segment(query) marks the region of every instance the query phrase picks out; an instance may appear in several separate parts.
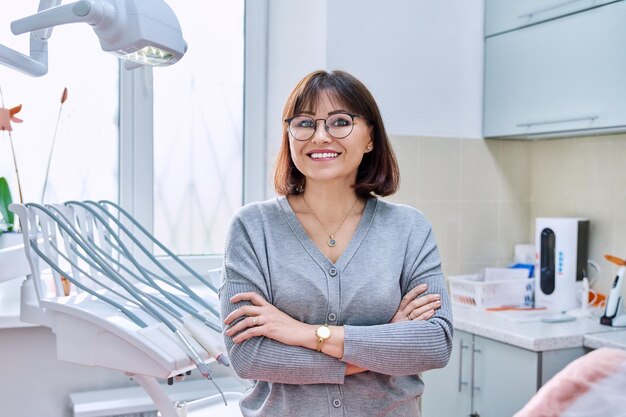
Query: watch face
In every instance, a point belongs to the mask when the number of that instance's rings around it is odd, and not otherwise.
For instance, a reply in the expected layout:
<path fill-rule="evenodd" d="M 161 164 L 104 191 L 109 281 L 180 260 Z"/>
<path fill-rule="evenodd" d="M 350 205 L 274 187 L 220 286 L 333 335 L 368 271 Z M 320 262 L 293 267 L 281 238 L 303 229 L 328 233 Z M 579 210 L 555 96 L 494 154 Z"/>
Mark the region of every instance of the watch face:
<path fill-rule="evenodd" d="M 330 329 L 326 326 L 320 326 L 316 331 L 316 333 L 318 337 L 323 339 L 327 339 L 330 337 L 331 333 Z"/>

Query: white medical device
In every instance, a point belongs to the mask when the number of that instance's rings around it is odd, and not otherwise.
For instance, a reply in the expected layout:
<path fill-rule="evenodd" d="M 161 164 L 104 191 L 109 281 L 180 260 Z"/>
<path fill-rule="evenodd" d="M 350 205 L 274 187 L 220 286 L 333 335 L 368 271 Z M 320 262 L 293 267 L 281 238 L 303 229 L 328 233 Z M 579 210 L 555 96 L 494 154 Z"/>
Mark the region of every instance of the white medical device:
<path fill-rule="evenodd" d="M 578 218 L 537 218 L 535 239 L 537 264 L 535 270 L 535 307 L 545 307 L 551 310 L 562 312 L 580 307 L 580 298 L 578 294 L 583 278 L 586 274 L 588 255 L 589 220 Z"/>

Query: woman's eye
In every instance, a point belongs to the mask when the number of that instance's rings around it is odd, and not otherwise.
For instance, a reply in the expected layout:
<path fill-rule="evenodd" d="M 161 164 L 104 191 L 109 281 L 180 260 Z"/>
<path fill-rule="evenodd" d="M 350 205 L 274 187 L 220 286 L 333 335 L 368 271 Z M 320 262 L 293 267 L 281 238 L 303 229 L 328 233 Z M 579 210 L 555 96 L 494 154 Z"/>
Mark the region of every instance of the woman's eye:
<path fill-rule="evenodd" d="M 315 126 L 315 124 L 313 120 L 309 119 L 304 119 L 299 121 L 298 120 L 297 126 L 303 128 L 314 128 Z"/>
<path fill-rule="evenodd" d="M 351 119 L 345 116 L 340 116 L 333 120 L 332 119 L 331 125 L 334 127 L 342 127 L 349 126 L 351 123 Z"/>

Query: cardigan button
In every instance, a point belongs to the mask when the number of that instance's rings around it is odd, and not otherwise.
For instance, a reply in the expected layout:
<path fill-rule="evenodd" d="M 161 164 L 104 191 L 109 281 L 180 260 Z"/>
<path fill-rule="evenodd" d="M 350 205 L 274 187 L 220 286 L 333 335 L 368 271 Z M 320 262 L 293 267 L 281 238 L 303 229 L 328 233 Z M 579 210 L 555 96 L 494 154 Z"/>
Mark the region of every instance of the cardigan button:
<path fill-rule="evenodd" d="M 333 321 L 333 322 L 335 321 L 337 317 L 335 313 L 329 313 L 328 316 L 328 321 Z"/>
<path fill-rule="evenodd" d="M 333 404 L 334 407 L 337 408 L 341 407 L 342 403 L 340 399 L 334 399 L 332 404 Z"/>
<path fill-rule="evenodd" d="M 337 270 L 337 269 L 333 267 L 329 269 L 329 273 L 331 277 L 332 277 L 336 276 L 338 271 Z"/>

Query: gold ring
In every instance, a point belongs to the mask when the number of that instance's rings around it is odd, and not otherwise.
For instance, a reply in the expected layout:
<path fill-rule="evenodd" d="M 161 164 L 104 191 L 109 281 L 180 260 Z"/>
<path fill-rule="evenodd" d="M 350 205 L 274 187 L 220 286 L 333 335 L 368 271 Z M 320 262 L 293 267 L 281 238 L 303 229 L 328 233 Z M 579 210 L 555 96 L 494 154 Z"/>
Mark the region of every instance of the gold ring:
<path fill-rule="evenodd" d="M 257 326 L 258 324 L 258 318 L 255 316 L 252 317 L 253 326 Z"/>

